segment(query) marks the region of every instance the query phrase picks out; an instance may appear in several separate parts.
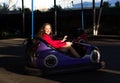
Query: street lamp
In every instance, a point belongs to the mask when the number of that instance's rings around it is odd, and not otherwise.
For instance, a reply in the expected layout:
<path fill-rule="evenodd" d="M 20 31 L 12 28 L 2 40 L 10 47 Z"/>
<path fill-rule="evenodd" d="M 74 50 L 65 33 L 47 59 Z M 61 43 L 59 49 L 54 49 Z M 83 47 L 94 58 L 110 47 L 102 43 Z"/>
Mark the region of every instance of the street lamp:
<path fill-rule="evenodd" d="M 83 0 L 81 0 L 81 6 L 82 18 L 82 30 L 84 30 L 84 18 L 83 7 Z"/>
<path fill-rule="evenodd" d="M 98 34 L 99 24 L 102 11 L 102 8 L 103 0 L 100 1 L 100 7 L 99 14 L 97 22 L 97 26 L 96 23 L 96 15 L 95 4 L 95 0 L 93 0 L 93 35 L 97 36 Z"/>
<path fill-rule="evenodd" d="M 54 18 L 55 30 L 55 35 L 57 35 L 57 15 L 56 4 L 56 0 L 54 0 Z"/>
<path fill-rule="evenodd" d="M 96 26 L 96 13 L 95 4 L 95 0 L 93 0 L 93 35 L 97 35 Z"/>
<path fill-rule="evenodd" d="M 32 17 L 31 22 L 32 22 L 31 25 L 31 34 L 32 32 L 31 37 L 33 40 L 34 36 L 34 0 L 32 0 L 31 3 L 31 8 L 32 12 L 31 19 Z"/>
<path fill-rule="evenodd" d="M 22 20 L 23 30 L 23 34 L 25 34 L 25 18 L 24 5 L 24 0 L 22 0 L 22 16 L 23 22 Z"/>

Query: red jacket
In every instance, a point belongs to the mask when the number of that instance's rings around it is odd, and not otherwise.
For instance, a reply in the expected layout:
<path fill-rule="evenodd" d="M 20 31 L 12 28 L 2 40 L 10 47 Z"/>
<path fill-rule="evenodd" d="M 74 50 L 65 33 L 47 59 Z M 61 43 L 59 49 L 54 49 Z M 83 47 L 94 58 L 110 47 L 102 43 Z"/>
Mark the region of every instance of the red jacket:
<path fill-rule="evenodd" d="M 43 33 L 42 37 L 44 40 L 52 46 L 56 48 L 60 48 L 64 46 L 65 44 L 66 46 L 66 42 L 60 42 L 63 40 L 53 40 L 50 35 L 44 34 Z"/>

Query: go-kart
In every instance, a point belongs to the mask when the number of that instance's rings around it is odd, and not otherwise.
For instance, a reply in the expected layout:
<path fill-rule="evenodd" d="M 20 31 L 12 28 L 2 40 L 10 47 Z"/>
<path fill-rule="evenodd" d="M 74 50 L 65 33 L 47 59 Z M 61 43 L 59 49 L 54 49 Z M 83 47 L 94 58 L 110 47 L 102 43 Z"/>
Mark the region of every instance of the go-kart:
<path fill-rule="evenodd" d="M 94 46 L 84 42 L 80 42 L 73 41 L 73 46 L 78 53 L 83 57 L 79 58 L 76 58 L 70 55 L 72 54 L 68 53 L 65 53 L 58 50 L 51 46 L 45 41 L 42 39 L 39 38 L 35 39 L 29 39 L 26 45 L 26 53 L 25 57 L 26 61 L 25 69 L 27 70 L 28 74 L 42 76 L 40 75 L 45 75 L 65 73 L 75 72 L 87 70 L 96 70 L 104 67 L 103 66 L 101 59 L 101 55 L 99 50 L 98 47 Z"/>

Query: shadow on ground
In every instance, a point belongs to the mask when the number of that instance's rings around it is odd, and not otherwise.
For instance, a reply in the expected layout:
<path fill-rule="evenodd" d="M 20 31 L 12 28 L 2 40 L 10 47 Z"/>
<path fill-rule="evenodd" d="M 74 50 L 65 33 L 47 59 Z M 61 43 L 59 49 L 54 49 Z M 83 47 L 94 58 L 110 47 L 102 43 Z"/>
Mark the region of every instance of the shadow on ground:
<path fill-rule="evenodd" d="M 3 43 L 3 41 L 0 47 L 0 67 L 6 68 L 5 69 L 13 72 L 18 73 L 24 74 L 26 72 L 24 70 L 25 60 L 24 56 L 25 52 L 25 46 L 20 44 L 16 44 L 16 46 L 13 41 L 13 45 L 14 44 L 13 46 L 11 43 Z"/>

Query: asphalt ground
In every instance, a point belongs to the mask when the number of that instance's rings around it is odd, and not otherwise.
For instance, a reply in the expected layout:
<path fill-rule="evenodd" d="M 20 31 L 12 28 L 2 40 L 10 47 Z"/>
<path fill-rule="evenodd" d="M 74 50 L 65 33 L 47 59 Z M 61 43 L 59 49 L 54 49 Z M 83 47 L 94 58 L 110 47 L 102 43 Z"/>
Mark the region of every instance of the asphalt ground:
<path fill-rule="evenodd" d="M 25 39 L 21 38 L 5 39 L 1 39 L 0 42 L 0 83 L 72 83 L 74 82 L 79 83 L 77 82 L 86 83 L 90 82 L 95 83 L 120 83 L 120 60 L 119 62 L 120 56 L 120 50 L 119 52 L 120 46 L 120 41 L 119 37 L 114 36 L 116 37 L 112 38 L 114 37 L 97 37 L 89 36 L 88 39 L 88 43 L 95 45 L 99 47 L 101 51 L 102 57 L 103 60 L 106 61 L 107 67 L 106 65 L 106 69 L 101 70 L 98 72 L 85 72 L 74 74 L 75 73 L 70 74 L 58 75 L 43 77 L 39 77 L 28 75 L 26 75 L 26 73 L 23 68 L 24 62 L 24 54 L 25 48 L 23 43 Z"/>

